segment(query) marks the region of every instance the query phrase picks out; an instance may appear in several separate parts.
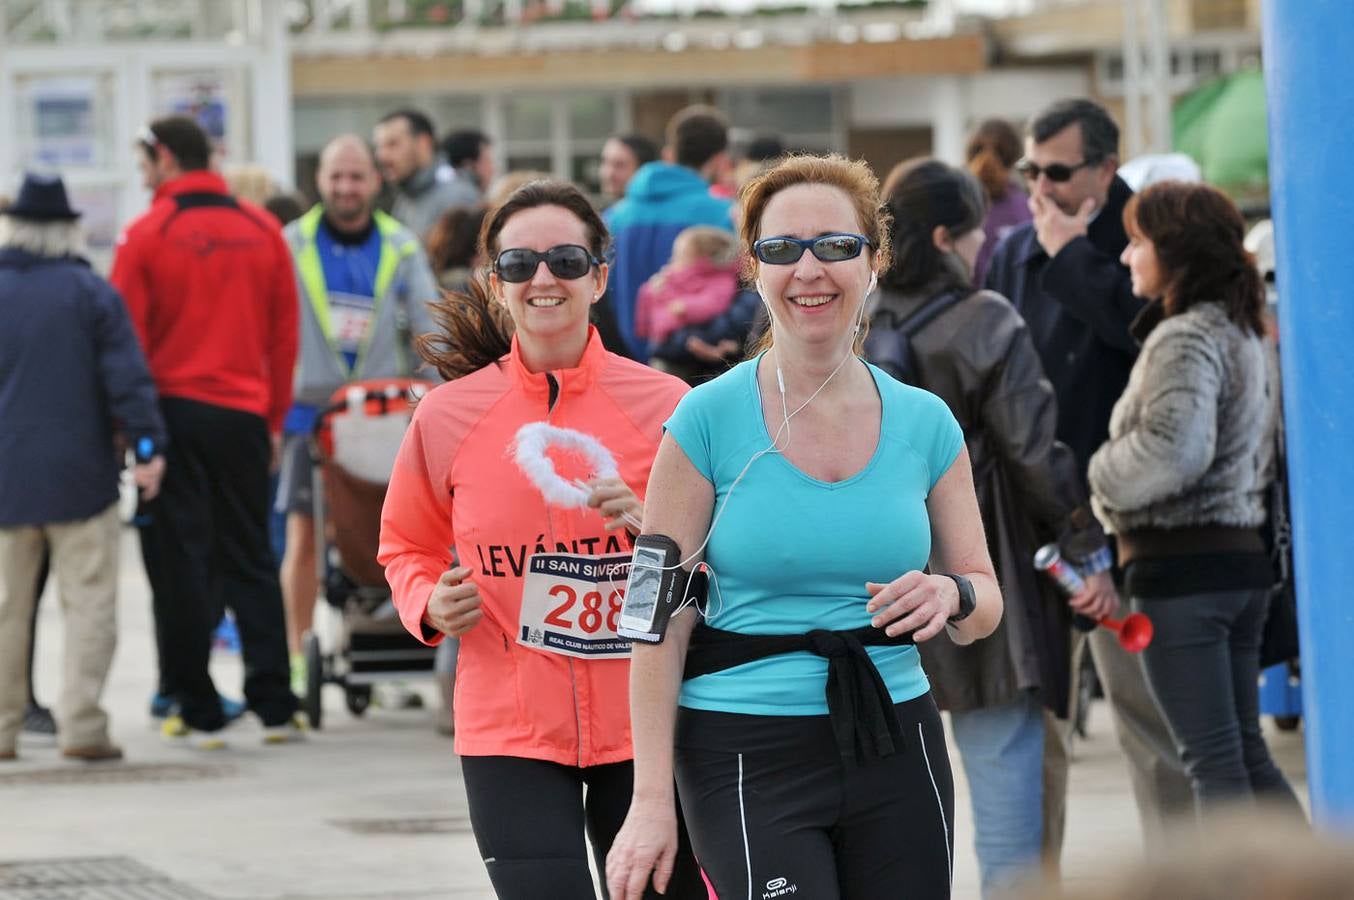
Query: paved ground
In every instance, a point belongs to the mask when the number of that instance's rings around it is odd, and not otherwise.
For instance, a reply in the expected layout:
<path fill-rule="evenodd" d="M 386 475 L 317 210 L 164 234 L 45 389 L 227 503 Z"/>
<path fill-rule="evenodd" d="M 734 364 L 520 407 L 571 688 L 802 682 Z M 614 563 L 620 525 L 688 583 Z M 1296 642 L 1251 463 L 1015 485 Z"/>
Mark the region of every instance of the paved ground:
<path fill-rule="evenodd" d="M 325 728 L 300 745 L 262 747 L 256 722 L 241 722 L 229 730 L 230 749 L 209 754 L 163 744 L 145 712 L 155 672 L 147 588 L 130 534 L 123 552 L 120 643 L 107 695 L 116 739 L 128 750 L 126 764 L 91 766 L 60 761 L 54 748 L 21 743 L 21 761 L 0 766 L 0 900 L 81 900 L 99 898 L 186 900 L 378 900 L 486 900 L 493 897 L 468 827 L 464 795 L 450 741 L 434 733 L 428 712 L 373 709 L 360 721 L 347 714 L 338 688 L 328 688 Z M 1106 859 L 1139 852 L 1141 844 L 1131 793 L 1102 702 L 1092 712 L 1089 740 L 1079 744 L 1071 779 L 1064 871 L 1067 879 L 1093 883 Z M 39 642 L 39 696 L 52 701 L 59 686 L 61 614 L 51 593 L 45 599 Z M 977 877 L 963 776 L 959 780 L 955 898 L 977 897 Z M 1306 800 L 1301 734 L 1268 731 L 1281 766 Z M 237 658 L 219 654 L 213 668 L 224 691 L 239 696 L 240 668 Z M 93 860 L 78 866 L 50 860 Z M 417 685 L 432 700 L 431 684 Z"/>

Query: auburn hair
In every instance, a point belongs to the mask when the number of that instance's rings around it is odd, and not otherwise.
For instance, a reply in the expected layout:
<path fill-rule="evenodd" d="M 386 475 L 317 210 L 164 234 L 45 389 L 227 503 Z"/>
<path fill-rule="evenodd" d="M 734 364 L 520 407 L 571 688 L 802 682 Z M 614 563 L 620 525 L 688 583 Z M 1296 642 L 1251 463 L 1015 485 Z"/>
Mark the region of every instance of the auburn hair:
<path fill-rule="evenodd" d="M 838 154 L 821 155 L 792 155 L 747 182 L 739 194 L 743 215 L 740 233 L 745 262 L 745 276 L 750 283 L 756 279 L 760 264 L 751 248 L 761 236 L 761 224 L 767 205 L 774 196 L 791 187 L 816 184 L 836 188 L 845 194 L 855 210 L 860 232 L 868 238 L 873 249 L 874 269 L 884 271 L 890 263 L 890 213 L 880 205 L 878 180 L 865 161 L 848 159 Z M 773 345 L 773 329 L 768 328 L 750 351 L 754 356 Z M 867 316 L 856 339 L 857 351 L 862 346 L 868 323 Z"/>
<path fill-rule="evenodd" d="M 428 307 L 438 330 L 418 337 L 415 342 L 420 355 L 448 381 L 461 377 L 498 360 L 509 352 L 514 326 L 508 313 L 493 297 L 486 270 L 473 275 L 466 293 L 446 292 Z M 605 258 L 610 248 L 610 235 L 604 223 L 592 205 L 577 187 L 567 182 L 545 179 L 526 183 L 515 190 L 499 205 L 491 209 L 485 218 L 480 232 L 478 246 L 483 258 L 493 260 L 500 250 L 499 235 L 508 221 L 519 212 L 543 206 L 559 206 L 574 214 L 585 227 L 590 253 L 597 258 Z"/>
<path fill-rule="evenodd" d="M 1166 316 L 1179 315 L 1200 302 L 1218 302 L 1237 326 L 1263 336 L 1264 285 L 1252 255 L 1244 249 L 1245 221 L 1234 203 L 1224 193 L 1206 184 L 1163 180 L 1132 196 L 1122 212 L 1125 229 L 1131 237 L 1152 243 L 1164 283 L 1163 309 Z"/>
<path fill-rule="evenodd" d="M 1022 153 L 1021 141 L 1014 127 L 1004 119 L 988 119 L 981 123 L 969 139 L 965 155 L 968 169 L 980 182 L 988 199 L 995 201 L 1004 199 L 1011 188 L 1012 172 Z"/>

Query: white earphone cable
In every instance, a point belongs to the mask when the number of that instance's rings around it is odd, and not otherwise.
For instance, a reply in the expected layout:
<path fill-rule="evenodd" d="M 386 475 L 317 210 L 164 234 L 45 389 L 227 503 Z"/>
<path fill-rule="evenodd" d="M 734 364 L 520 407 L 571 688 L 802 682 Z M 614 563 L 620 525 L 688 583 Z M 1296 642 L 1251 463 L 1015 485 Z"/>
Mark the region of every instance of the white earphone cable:
<path fill-rule="evenodd" d="M 763 456 L 773 453 L 784 453 L 789 446 L 792 435 L 790 421 L 807 407 L 822 392 L 848 361 L 856 356 L 854 352 L 854 336 L 862 325 L 870 287 L 862 298 L 852 344 L 834 369 L 814 392 L 792 412 L 788 412 L 788 401 L 778 357 L 776 365 L 777 383 L 781 399 L 783 419 L 769 446 L 755 453 L 747 462 L 731 484 L 720 505 L 702 542 L 692 553 L 675 565 L 655 568 L 665 571 L 683 569 L 690 563 L 698 558 L 708 545 L 717 526 L 727 508 L 733 493 L 753 464 Z M 717 588 L 717 576 L 709 563 L 702 563 L 710 574 Z M 772 331 L 775 327 L 775 317 L 767 303 Z M 787 435 L 784 447 L 778 445 L 782 433 Z M 871 286 L 876 282 L 872 275 Z M 775 353 L 774 346 L 770 352 Z"/>

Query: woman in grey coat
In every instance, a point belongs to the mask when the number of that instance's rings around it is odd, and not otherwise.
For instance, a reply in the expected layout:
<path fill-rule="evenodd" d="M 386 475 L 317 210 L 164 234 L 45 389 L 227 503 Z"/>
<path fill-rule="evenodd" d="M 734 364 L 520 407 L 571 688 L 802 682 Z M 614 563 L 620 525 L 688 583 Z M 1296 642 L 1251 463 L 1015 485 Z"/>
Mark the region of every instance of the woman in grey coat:
<path fill-rule="evenodd" d="M 1121 259 L 1130 267 L 1134 294 L 1152 301 L 1133 326 L 1143 347 L 1111 419 L 1109 440 L 1092 456 L 1089 471 L 1095 511 L 1107 530 L 1116 534 L 1126 590 L 1134 607 L 1153 619 L 1156 639 L 1142 655 L 1148 682 L 1165 715 L 1195 793 L 1196 808 L 1202 815 L 1222 804 L 1267 797 L 1301 813 L 1291 788 L 1272 760 L 1258 725 L 1257 683 L 1260 641 L 1274 574 L 1259 533 L 1265 515 L 1264 494 L 1273 472 L 1278 383 L 1271 353 L 1262 340 L 1263 285 L 1249 254 L 1243 249 L 1244 221 L 1230 199 L 1205 185 L 1162 182 L 1133 197 L 1123 215 L 1130 242 Z"/>

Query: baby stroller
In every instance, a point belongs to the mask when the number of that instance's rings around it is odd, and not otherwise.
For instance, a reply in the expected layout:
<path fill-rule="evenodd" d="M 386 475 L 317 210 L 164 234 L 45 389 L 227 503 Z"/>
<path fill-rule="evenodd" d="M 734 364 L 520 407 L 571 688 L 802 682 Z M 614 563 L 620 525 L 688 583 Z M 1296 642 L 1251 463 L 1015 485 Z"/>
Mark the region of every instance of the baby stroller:
<path fill-rule="evenodd" d="M 382 566 L 377 561 L 381 509 L 400 444 L 412 413 L 412 405 L 432 384 L 410 379 L 380 379 L 353 383 L 337 391 L 316 419 L 311 449 L 314 460 L 315 534 L 318 575 L 323 597 L 336 614 L 326 617 L 333 624 L 327 628 L 316 627 L 304 637 L 308 681 L 302 707 L 314 729 L 322 724 L 321 688 L 327 683 L 342 686 L 348 711 L 361 717 L 371 703 L 373 684 L 431 673 L 436 652 L 408 634 L 394 608 Z"/>

